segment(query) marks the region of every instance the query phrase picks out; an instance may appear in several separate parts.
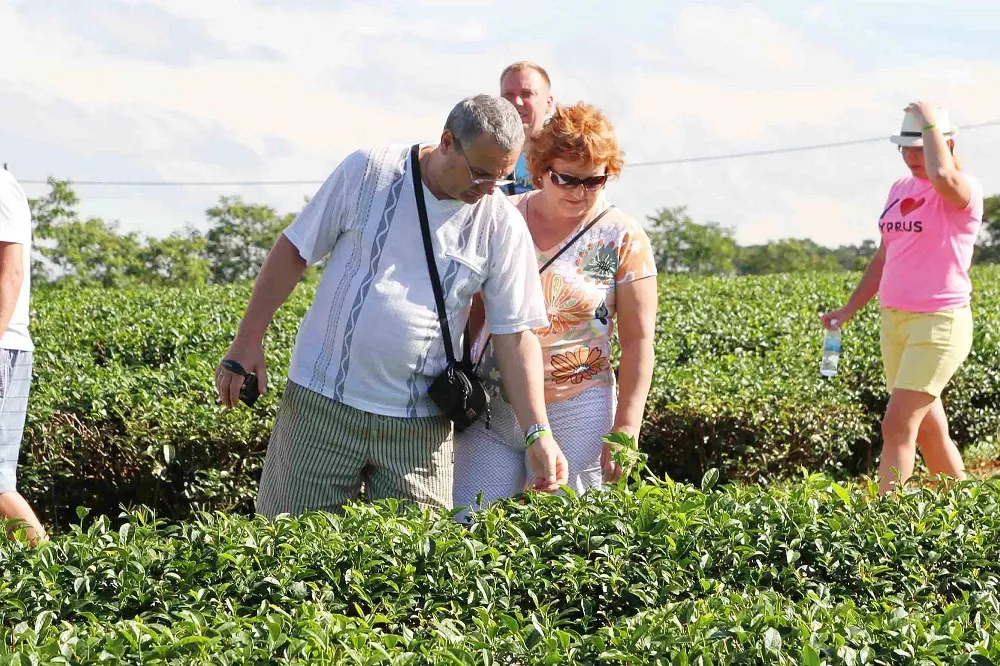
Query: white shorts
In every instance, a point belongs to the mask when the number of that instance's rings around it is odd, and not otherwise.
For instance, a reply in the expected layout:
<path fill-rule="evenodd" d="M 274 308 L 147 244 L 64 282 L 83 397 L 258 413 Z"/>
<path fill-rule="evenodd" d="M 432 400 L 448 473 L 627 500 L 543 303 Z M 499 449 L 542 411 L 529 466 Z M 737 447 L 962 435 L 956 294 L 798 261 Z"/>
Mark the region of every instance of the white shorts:
<path fill-rule="evenodd" d="M 487 430 L 484 418 L 463 432 L 455 434 L 454 507 L 482 508 L 499 499 L 513 496 L 524 491 L 527 480 L 524 450 L 524 431 L 508 403 L 494 397 L 491 406 L 491 427 Z M 590 489 L 603 489 L 603 476 L 601 466 L 602 438 L 613 427 L 616 404 L 616 391 L 614 386 L 596 386 L 569 400 L 545 405 L 554 438 L 567 458 L 569 470 L 569 484 L 579 495 Z M 482 506 L 476 502 L 480 491 L 484 494 Z M 464 511 L 457 517 L 464 519 Z"/>

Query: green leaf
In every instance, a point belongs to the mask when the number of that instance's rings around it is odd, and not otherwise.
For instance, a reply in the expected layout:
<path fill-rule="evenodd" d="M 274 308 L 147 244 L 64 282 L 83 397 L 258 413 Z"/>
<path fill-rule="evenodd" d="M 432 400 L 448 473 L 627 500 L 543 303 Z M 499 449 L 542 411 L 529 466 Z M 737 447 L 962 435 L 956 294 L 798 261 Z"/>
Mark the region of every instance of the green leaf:
<path fill-rule="evenodd" d="M 636 449 L 636 444 L 634 438 L 623 432 L 611 432 L 602 436 L 602 441 L 604 443 L 629 449 Z"/>
<path fill-rule="evenodd" d="M 782 645 L 782 640 L 780 632 L 773 627 L 766 630 L 764 636 L 764 645 L 766 651 L 773 652 L 780 652 Z"/>
<path fill-rule="evenodd" d="M 839 483 L 833 482 L 830 486 L 836 495 L 846 504 L 850 504 L 852 500 L 850 493 L 841 485 Z"/>
<path fill-rule="evenodd" d="M 703 476 L 701 482 L 701 489 L 705 492 L 707 492 L 715 486 L 719 478 L 719 470 L 716 468 L 710 468 Z"/>

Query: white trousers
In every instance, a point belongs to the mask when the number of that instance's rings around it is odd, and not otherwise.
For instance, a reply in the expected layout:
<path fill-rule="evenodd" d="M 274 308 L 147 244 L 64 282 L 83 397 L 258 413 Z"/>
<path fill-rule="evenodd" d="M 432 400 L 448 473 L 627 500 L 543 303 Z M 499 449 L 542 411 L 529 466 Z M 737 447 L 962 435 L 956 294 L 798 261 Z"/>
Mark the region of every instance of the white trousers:
<path fill-rule="evenodd" d="M 491 406 L 491 426 L 488 430 L 483 418 L 465 431 L 455 434 L 454 506 L 477 509 L 524 491 L 527 480 L 524 449 L 524 430 L 509 404 L 495 397 Z M 569 470 L 569 484 L 579 495 L 590 489 L 603 489 L 603 478 L 601 466 L 602 438 L 613 426 L 616 403 L 615 386 L 596 386 L 588 389 L 572 399 L 546 405 L 549 423 L 554 438 L 567 458 Z M 476 501 L 481 491 L 484 497 L 481 505 Z M 463 520 L 468 512 L 464 511 L 458 517 Z"/>

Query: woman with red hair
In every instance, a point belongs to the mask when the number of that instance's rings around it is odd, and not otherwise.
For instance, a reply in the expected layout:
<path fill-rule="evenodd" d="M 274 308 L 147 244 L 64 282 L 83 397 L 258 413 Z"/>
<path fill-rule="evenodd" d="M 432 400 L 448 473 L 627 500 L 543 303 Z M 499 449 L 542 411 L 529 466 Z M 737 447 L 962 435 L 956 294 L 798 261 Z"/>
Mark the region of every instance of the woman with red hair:
<path fill-rule="evenodd" d="M 479 334 L 474 349 L 482 377 L 493 396 L 490 423 L 480 421 L 455 437 L 454 506 L 478 508 L 478 495 L 483 492 L 483 504 L 524 491 L 526 481 L 524 457 L 537 431 L 550 431 L 566 455 L 569 466 L 569 484 L 579 493 L 616 480 L 623 472 L 602 437 L 609 432 L 622 432 L 638 439 L 653 368 L 653 344 L 657 299 L 656 267 L 649 240 L 641 224 L 605 200 L 605 183 L 621 173 L 624 160 L 611 123 L 597 107 L 581 102 L 569 107 L 560 107 L 528 143 L 527 164 L 536 190 L 511 198 L 524 217 L 533 239 L 548 312 L 549 326 L 536 331 L 542 344 L 548 424 L 519 424 L 504 395 L 488 338 Z M 617 379 L 611 363 L 612 341 L 616 328 L 621 352 Z"/>

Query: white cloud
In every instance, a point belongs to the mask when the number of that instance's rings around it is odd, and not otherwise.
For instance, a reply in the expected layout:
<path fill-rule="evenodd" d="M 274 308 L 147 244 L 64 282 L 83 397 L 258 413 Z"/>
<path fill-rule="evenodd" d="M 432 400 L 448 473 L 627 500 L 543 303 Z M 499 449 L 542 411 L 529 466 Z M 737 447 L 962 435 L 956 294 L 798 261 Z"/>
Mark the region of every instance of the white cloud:
<path fill-rule="evenodd" d="M 964 124 L 1000 119 L 1000 64 L 937 57 L 905 67 L 879 67 L 875 61 L 862 71 L 825 47 L 816 46 L 791 27 L 780 24 L 753 8 L 728 9 L 700 5 L 685 9 L 675 31 L 676 43 L 699 75 L 669 62 L 666 52 L 642 44 L 637 53 L 654 66 L 633 74 L 632 99 L 622 133 L 633 161 L 682 158 L 887 136 L 897 130 L 906 102 L 924 97 L 950 104 L 954 121 Z M 627 182 L 639 181 L 638 189 L 622 183 L 622 195 L 640 207 L 645 199 L 634 190 L 659 191 L 664 205 L 687 204 L 694 219 L 714 219 L 737 228 L 738 240 L 748 244 L 785 236 L 808 237 L 831 246 L 875 236 L 874 223 L 889 185 L 905 173 L 891 144 L 887 142 L 756 158 L 642 168 L 643 178 L 634 178 L 639 170 L 627 172 Z M 960 135 L 957 148 L 967 167 L 984 181 L 988 194 L 1000 190 L 1000 167 L 992 158 L 1000 148 L 999 127 Z"/>
<path fill-rule="evenodd" d="M 456 11 L 444 0 L 404 7 L 392 3 L 256 2 L 225 0 L 144 3 L 148 16 L 167 11 L 182 25 L 202 27 L 194 33 L 212 56 L 189 62 L 162 55 L 196 37 L 178 35 L 176 44 L 166 44 L 145 27 L 108 50 L 61 20 L 24 20 L 10 0 L 0 0 L 0 92 L 5 118 L 0 137 L 17 152 L 5 155 L 21 178 L 54 175 L 123 180 L 321 180 L 349 150 L 368 142 L 434 139 L 451 105 L 464 95 L 496 89 L 499 70 L 514 59 L 534 59 L 549 67 L 558 100 L 587 99 L 609 112 L 631 162 L 737 152 L 892 134 L 909 99 L 925 96 L 949 103 L 959 124 L 993 120 L 1000 106 L 1000 66 L 992 61 L 920 53 L 917 41 L 908 66 L 882 66 L 873 47 L 870 61 L 834 48 L 833 36 L 819 44 L 806 30 L 837 25 L 837 3 L 821 2 L 799 10 L 799 24 L 784 23 L 756 7 L 684 4 L 673 21 L 624 2 L 619 11 L 636 15 L 635 34 L 615 32 L 611 56 L 595 56 L 554 25 L 532 31 L 518 14 L 505 23 L 502 4 Z M 659 207 L 687 204 L 693 217 L 735 226 L 742 243 L 789 235 L 835 244 L 874 236 L 872 221 L 891 182 L 901 174 L 898 157 L 887 143 L 760 158 L 628 169 L 609 192 L 621 207 L 641 219 Z M 88 213 L 121 219 L 126 227 L 159 234 L 200 219 L 220 194 L 240 193 L 283 210 L 295 210 L 312 186 L 214 190 L 207 188 L 120 190 L 82 188 L 79 192 Z M 1000 191 L 1000 130 L 985 129 L 959 136 L 959 153 L 990 191 Z M 129 27 L 112 15 L 106 22 L 119 33 Z M 158 47 L 150 50 L 142 42 L 147 35 Z M 610 18 L 594 16 L 595 29 Z M 131 47 L 144 57 L 127 56 Z"/>
<path fill-rule="evenodd" d="M 698 3 L 684 7 L 673 27 L 674 42 L 691 65 L 714 77 L 729 81 L 758 80 L 763 76 L 769 77 L 776 84 L 782 81 L 795 80 L 800 83 L 848 71 L 847 61 L 835 53 L 807 43 L 800 33 L 777 21 L 761 10 L 751 5 L 744 5 L 734 9 L 715 5 Z"/>
<path fill-rule="evenodd" d="M 828 0 L 821 2 L 815 2 L 808 4 L 802 6 L 801 13 L 802 17 L 808 21 L 824 25 L 830 27 L 841 27 L 843 23 L 836 3 Z"/>

